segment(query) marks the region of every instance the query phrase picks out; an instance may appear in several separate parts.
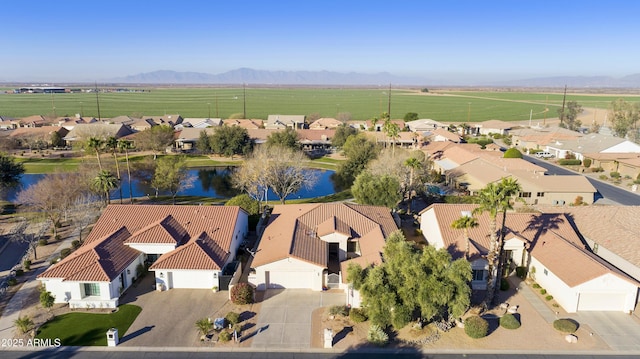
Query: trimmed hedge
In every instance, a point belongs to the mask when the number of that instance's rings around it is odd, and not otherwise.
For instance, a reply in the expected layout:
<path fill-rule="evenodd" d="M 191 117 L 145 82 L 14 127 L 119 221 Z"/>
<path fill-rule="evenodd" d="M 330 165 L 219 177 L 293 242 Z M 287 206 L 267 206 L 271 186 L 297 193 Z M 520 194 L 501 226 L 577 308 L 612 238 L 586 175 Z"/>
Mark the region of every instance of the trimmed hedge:
<path fill-rule="evenodd" d="M 503 158 L 523 158 L 523 154 L 516 148 L 513 147 L 508 149 L 504 152 Z"/>
<path fill-rule="evenodd" d="M 231 301 L 235 304 L 244 305 L 253 303 L 254 297 L 254 288 L 247 283 L 240 283 L 232 287 L 231 292 Z"/>
<path fill-rule="evenodd" d="M 225 317 L 226 321 L 228 321 L 231 325 L 235 325 L 234 326 L 240 322 L 240 314 L 235 312 L 229 312 Z"/>
<path fill-rule="evenodd" d="M 501 326 L 507 329 L 515 329 L 520 328 L 521 324 L 517 318 L 512 314 L 508 313 L 503 315 L 500 319 L 500 326 Z"/>
<path fill-rule="evenodd" d="M 224 330 L 220 332 L 219 337 L 219 341 L 224 342 L 229 342 L 231 339 L 231 333 L 225 330 Z"/>
<path fill-rule="evenodd" d="M 559 165 L 581 165 L 582 163 L 582 161 L 577 159 L 562 159 L 558 160 L 558 162 Z"/>
<path fill-rule="evenodd" d="M 578 325 L 575 321 L 570 319 L 563 318 L 561 319 L 555 320 L 553 323 L 553 327 L 557 330 L 564 333 L 573 333 L 578 329 Z"/>
<path fill-rule="evenodd" d="M 488 333 L 489 325 L 487 321 L 479 316 L 471 316 L 464 321 L 464 330 L 467 335 L 472 338 L 476 339 L 486 337 Z"/>

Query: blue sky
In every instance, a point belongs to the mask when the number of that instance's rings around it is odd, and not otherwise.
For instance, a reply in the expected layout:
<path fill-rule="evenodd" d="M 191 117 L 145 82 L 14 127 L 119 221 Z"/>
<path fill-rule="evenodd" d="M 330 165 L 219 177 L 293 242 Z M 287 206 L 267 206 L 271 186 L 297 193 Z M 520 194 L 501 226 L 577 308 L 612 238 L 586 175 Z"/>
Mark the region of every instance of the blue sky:
<path fill-rule="evenodd" d="M 615 0 L 601 1 L 517 1 L 349 1 L 315 0 L 283 1 L 167 1 L 73 0 L 33 1 L 4 1 L 2 7 L 3 30 L 0 36 L 0 81 L 93 81 L 159 70 L 206 72 L 215 74 L 243 67 L 264 70 L 297 70 L 375 73 L 380 72 L 460 81 L 503 80 L 551 76 L 622 76 L 640 72 L 639 20 L 640 2 Z"/>

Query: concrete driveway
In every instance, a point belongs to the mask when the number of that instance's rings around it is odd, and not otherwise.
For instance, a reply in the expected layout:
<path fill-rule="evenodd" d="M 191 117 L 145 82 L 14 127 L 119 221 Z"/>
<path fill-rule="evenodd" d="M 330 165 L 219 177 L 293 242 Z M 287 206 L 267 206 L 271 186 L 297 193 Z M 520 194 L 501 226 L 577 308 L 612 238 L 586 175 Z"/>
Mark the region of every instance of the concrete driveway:
<path fill-rule="evenodd" d="M 257 320 L 257 332 L 252 340 L 252 348 L 276 348 L 301 349 L 310 348 L 311 342 L 311 319 L 313 310 L 320 307 L 345 304 L 345 294 L 341 292 L 319 292 L 303 289 L 269 289 L 264 294 Z"/>
<path fill-rule="evenodd" d="M 640 351 L 640 322 L 634 316 L 619 312 L 580 312 L 570 315 L 570 316 L 576 319 L 579 323 L 588 325 L 596 335 L 600 336 L 612 349 L 619 351 Z"/>
<path fill-rule="evenodd" d="M 135 288 L 130 288 L 122 298 L 121 304 L 131 304 L 140 306 L 142 311 L 126 333 L 121 333 L 120 346 L 135 347 L 141 346 L 152 347 L 191 347 L 199 342 L 199 334 L 195 326 L 196 321 L 205 317 L 209 317 L 228 301 L 228 292 L 224 291 L 215 293 L 207 289 L 173 289 L 162 292 L 157 292 L 152 290 L 154 279 L 153 274 L 149 273 Z"/>

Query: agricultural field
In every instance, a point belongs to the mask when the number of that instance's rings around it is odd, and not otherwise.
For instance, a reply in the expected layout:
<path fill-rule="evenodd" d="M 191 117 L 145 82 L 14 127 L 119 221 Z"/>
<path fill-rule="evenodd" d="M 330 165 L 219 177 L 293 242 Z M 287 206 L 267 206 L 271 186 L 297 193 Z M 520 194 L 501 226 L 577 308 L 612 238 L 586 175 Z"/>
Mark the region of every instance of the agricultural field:
<path fill-rule="evenodd" d="M 533 120 L 557 117 L 557 109 L 562 105 L 562 93 L 492 92 L 438 92 L 422 93 L 416 90 L 402 89 L 393 89 L 389 98 L 388 88 L 369 89 L 335 88 L 181 88 L 148 88 L 143 92 L 100 92 L 98 96 L 94 93 L 32 94 L 5 94 L 6 87 L 0 94 L 0 116 L 13 117 L 22 117 L 39 114 L 46 116 L 73 116 L 77 114 L 98 117 L 98 101 L 101 119 L 123 115 L 137 117 L 148 115 L 179 114 L 185 117 L 199 117 L 226 118 L 246 112 L 246 117 L 266 119 L 269 114 L 286 114 L 307 115 L 316 113 L 323 117 L 336 117 L 337 113 L 349 112 L 353 120 L 363 120 L 378 116 L 390 107 L 392 118 L 402 118 L 408 112 L 417 112 L 420 118 L 428 118 L 444 122 L 476 122 L 494 119 L 506 121 L 528 121 L 531 112 Z M 567 94 L 567 101 L 576 100 L 585 107 L 607 108 L 610 102 L 622 96 Z M 626 100 L 634 102 L 640 101 L 640 96 L 623 96 Z"/>

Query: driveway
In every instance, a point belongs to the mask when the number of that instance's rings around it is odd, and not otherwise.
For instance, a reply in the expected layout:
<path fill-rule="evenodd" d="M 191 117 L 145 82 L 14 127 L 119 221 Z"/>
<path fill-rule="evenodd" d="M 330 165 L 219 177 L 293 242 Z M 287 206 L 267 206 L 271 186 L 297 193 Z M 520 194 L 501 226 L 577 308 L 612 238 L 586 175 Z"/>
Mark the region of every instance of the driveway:
<path fill-rule="evenodd" d="M 137 347 L 141 346 L 152 347 L 192 347 L 199 342 L 199 335 L 195 326 L 196 321 L 205 317 L 209 317 L 228 301 L 228 292 L 222 291 L 215 293 L 207 289 L 173 289 L 162 292 L 153 291 L 152 287 L 154 280 L 153 274 L 149 273 L 135 288 L 131 287 L 121 299 L 121 304 L 131 304 L 140 306 L 142 311 L 126 333 L 121 333 L 120 345 L 126 347 Z"/>
<path fill-rule="evenodd" d="M 257 319 L 257 332 L 252 340 L 252 348 L 272 348 L 305 349 L 311 347 L 311 320 L 313 310 L 320 307 L 345 304 L 345 294 L 341 291 L 316 292 L 304 289 L 269 289 L 265 293 Z"/>
<path fill-rule="evenodd" d="M 570 315 L 582 324 L 586 324 L 593 330 L 594 334 L 599 336 L 613 349 L 619 351 L 640 351 L 640 321 L 634 316 L 620 312 L 581 312 Z"/>

